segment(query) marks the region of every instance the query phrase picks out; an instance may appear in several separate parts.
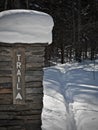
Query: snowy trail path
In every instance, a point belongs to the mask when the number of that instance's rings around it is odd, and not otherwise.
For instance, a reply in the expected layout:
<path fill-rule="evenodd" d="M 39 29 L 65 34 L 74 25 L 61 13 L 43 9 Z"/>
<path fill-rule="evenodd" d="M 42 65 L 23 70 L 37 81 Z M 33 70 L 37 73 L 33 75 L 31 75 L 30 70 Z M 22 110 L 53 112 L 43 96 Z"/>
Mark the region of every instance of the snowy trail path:
<path fill-rule="evenodd" d="M 94 80 L 93 75 L 92 64 L 87 65 L 79 64 L 65 64 L 67 65 L 63 65 L 47 68 L 45 68 L 44 80 L 43 85 L 44 83 L 44 106 L 42 116 L 42 121 L 43 125 L 42 126 L 42 130 L 98 130 L 98 79 L 97 81 L 98 75 L 98 65 L 96 66 L 95 71 L 95 78 Z"/>
<path fill-rule="evenodd" d="M 93 77 L 94 75 L 92 68 L 93 64 L 90 64 L 90 66 L 81 64 L 78 67 L 77 64 L 74 64 L 74 65 L 61 67 L 60 66 L 63 79 L 63 84 L 66 86 L 62 87 L 65 88 L 65 98 L 68 104 L 68 107 L 70 119 L 75 130 L 98 130 L 98 123 L 97 125 L 98 119 L 98 79 L 97 81 L 98 73 L 98 66 L 96 66 L 95 73 L 95 78 Z M 64 83 L 65 81 L 65 84 Z"/>
<path fill-rule="evenodd" d="M 44 83 L 45 89 L 48 89 L 48 94 L 47 91 L 43 91 L 45 92 L 44 95 L 45 95 L 44 98 L 44 113 L 43 111 L 44 115 L 42 115 L 46 118 L 48 117 L 46 116 L 50 117 L 50 121 L 49 119 L 43 119 L 45 123 L 45 120 L 48 120 L 49 122 L 48 126 L 50 124 L 52 124 L 48 127 L 51 127 L 46 129 L 51 130 L 76 130 L 76 127 L 74 122 L 74 118 L 72 112 L 70 110 L 68 103 L 66 99 L 65 90 L 65 82 L 64 75 L 63 75 L 61 70 L 58 68 L 52 69 L 52 67 L 50 71 L 50 68 L 48 73 L 47 71 L 48 77 L 46 74 L 45 77 L 45 81 Z M 55 115 L 59 117 L 55 119 L 54 120 L 54 122 L 51 122 L 51 118 L 54 118 L 53 115 L 53 114 L 57 114 Z M 49 106 L 45 106 L 45 102 L 48 102 L 48 99 L 51 103 L 47 105 Z M 58 123 L 56 122 L 55 124 L 55 121 L 59 121 L 58 122 Z M 43 130 L 44 130 L 45 125 L 44 127 L 43 125 Z M 51 72 L 50 74 L 49 76 L 49 72 Z M 55 105 L 55 106 L 53 105 L 54 103 Z M 50 109 L 53 108 L 53 110 Z M 49 115 L 46 114 L 49 113 Z M 62 110 L 63 107 L 63 112 Z M 65 116 L 64 114 L 65 112 Z M 63 124 L 63 128 L 62 126 Z M 60 127 L 61 125 L 61 129 Z"/>
<path fill-rule="evenodd" d="M 67 115 L 67 119 L 69 120 L 71 128 L 69 129 L 72 130 L 77 130 L 76 123 L 74 116 L 74 114 L 72 110 L 72 106 L 69 105 L 69 103 L 68 99 L 66 95 L 66 89 L 67 91 L 66 85 L 67 87 L 66 82 L 67 77 L 66 73 L 68 73 L 68 69 L 70 68 L 66 68 L 66 69 L 62 67 L 60 68 L 61 67 L 57 68 L 58 76 L 58 80 L 59 78 L 58 82 L 59 80 L 61 92 L 64 98 L 65 104 Z"/>

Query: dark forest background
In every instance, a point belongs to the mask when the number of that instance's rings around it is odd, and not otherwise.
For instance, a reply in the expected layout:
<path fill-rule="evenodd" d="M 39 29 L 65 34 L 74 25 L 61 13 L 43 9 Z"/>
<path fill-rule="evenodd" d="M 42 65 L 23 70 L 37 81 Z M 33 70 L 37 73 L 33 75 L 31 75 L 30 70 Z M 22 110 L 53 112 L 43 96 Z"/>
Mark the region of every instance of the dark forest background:
<path fill-rule="evenodd" d="M 98 0 L 0 0 L 0 11 L 2 11 L 10 9 L 28 9 L 46 12 L 47 13 L 51 15 L 53 17 L 55 26 L 54 25 L 53 34 L 53 43 L 46 48 L 46 62 L 49 63 L 51 61 L 64 63 L 70 61 L 75 60 L 79 62 L 84 61 L 82 60 L 88 59 L 93 60 L 97 58 L 98 54 Z"/>

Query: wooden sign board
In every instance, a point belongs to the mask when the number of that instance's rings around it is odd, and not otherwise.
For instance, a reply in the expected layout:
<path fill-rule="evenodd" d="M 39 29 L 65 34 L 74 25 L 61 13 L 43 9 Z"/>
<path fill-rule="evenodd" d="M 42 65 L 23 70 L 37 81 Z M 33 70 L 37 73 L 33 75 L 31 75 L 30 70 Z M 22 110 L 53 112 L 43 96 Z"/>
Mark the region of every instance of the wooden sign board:
<path fill-rule="evenodd" d="M 13 79 L 13 104 L 24 104 L 25 102 L 25 52 L 24 48 L 20 47 L 17 47 L 13 49 L 13 77 L 12 75 Z"/>

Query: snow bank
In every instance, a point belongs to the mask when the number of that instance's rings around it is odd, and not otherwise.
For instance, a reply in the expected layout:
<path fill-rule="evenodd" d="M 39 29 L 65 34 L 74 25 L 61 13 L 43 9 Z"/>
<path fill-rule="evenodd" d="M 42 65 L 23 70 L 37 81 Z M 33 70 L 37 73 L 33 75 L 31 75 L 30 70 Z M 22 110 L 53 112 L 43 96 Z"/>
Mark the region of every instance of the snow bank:
<path fill-rule="evenodd" d="M 53 20 L 51 16 L 45 13 L 31 10 L 7 10 L 9 11 L 4 11 L 0 13 L 0 42 L 11 43 L 43 43 L 51 43 L 52 41 L 52 32 L 53 24 L 54 26 Z"/>

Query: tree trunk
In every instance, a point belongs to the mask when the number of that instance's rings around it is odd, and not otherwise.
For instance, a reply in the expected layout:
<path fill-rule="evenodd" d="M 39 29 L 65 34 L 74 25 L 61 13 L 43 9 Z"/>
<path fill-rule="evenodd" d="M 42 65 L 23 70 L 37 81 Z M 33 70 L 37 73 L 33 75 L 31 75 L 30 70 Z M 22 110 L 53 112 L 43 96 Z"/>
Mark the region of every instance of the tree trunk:
<path fill-rule="evenodd" d="M 61 44 L 61 64 L 65 63 L 64 62 L 64 47 L 62 42 Z"/>
<path fill-rule="evenodd" d="M 4 10 L 6 10 L 7 9 L 8 1 L 9 0 L 5 0 L 4 6 Z"/>
<path fill-rule="evenodd" d="M 26 6 L 28 10 L 29 8 L 29 0 L 26 0 Z"/>
<path fill-rule="evenodd" d="M 77 50 L 77 61 L 81 62 L 81 56 L 82 52 L 81 39 L 81 0 L 78 0 L 78 38 L 77 45 L 78 43 L 77 47 L 78 45 Z"/>
<path fill-rule="evenodd" d="M 74 0 L 73 0 L 72 4 L 72 8 L 73 20 L 73 39 L 72 37 L 73 41 L 72 40 L 74 47 L 76 43 L 76 32 L 75 19 L 75 12 L 74 7 L 75 9 L 74 4 Z"/>

